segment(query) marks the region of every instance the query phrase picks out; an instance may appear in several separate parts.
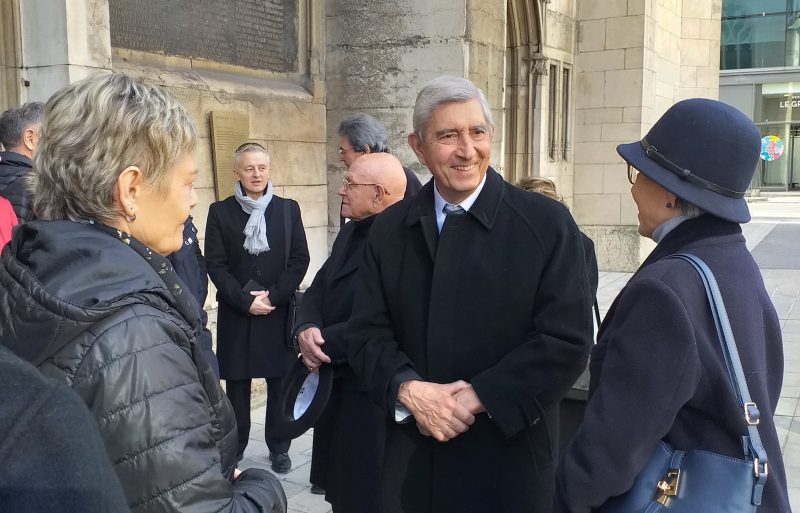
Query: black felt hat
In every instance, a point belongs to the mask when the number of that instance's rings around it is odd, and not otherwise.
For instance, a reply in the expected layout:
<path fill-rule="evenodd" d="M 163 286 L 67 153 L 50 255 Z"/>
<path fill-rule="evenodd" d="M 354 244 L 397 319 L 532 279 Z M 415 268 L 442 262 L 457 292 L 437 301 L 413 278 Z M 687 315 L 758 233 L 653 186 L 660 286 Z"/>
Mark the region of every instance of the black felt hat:
<path fill-rule="evenodd" d="M 715 100 L 695 98 L 681 101 L 672 106 L 656 123 L 642 140 L 617 146 L 617 151 L 626 161 L 648 177 L 678 197 L 720 218 L 739 223 L 748 222 L 751 218 L 744 195 L 754 174 L 759 160 L 761 144 L 759 130 L 748 117 L 733 107 Z"/>
<path fill-rule="evenodd" d="M 278 418 L 270 436 L 287 439 L 293 439 L 300 436 L 313 426 L 325 408 L 331 392 L 333 381 L 333 370 L 331 364 L 323 364 L 316 373 L 310 372 L 303 362 L 301 355 L 284 378 L 283 394 L 279 398 L 280 406 Z"/>

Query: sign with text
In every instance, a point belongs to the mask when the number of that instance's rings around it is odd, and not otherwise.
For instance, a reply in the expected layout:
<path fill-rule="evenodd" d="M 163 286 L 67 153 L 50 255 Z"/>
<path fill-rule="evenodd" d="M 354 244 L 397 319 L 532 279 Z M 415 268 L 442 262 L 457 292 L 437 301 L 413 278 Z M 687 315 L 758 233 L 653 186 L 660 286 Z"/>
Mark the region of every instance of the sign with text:
<path fill-rule="evenodd" d="M 295 72 L 297 57 L 297 0 L 109 0 L 111 46 L 147 52 L 203 59 L 254 68 L 279 72 Z"/>
<path fill-rule="evenodd" d="M 236 150 L 241 144 L 248 141 L 249 133 L 249 116 L 245 113 L 221 111 L 211 111 L 210 120 L 212 140 L 212 152 L 214 167 L 214 178 L 217 200 L 222 200 L 234 194 L 233 187 L 235 183 L 233 157 Z"/>

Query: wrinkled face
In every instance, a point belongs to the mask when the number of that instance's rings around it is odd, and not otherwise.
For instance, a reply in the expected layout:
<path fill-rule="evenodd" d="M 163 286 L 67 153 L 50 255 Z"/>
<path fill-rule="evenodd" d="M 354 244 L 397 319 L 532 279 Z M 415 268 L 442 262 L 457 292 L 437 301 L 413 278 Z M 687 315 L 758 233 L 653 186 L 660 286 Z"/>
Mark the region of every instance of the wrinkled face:
<path fill-rule="evenodd" d="M 356 159 L 361 156 L 365 154 L 365 152 L 355 150 L 350 142 L 346 136 L 342 136 L 340 140 L 340 144 L 338 152 L 339 154 L 339 160 L 344 163 L 344 164 L 348 169 Z"/>
<path fill-rule="evenodd" d="M 651 238 L 655 229 L 670 218 L 679 215 L 680 211 L 676 208 L 666 208 L 666 203 L 670 202 L 674 205 L 674 195 L 665 189 L 642 173 L 634 173 L 635 177 L 631 190 L 631 194 L 638 208 L 639 234 L 645 237 Z"/>
<path fill-rule="evenodd" d="M 450 203 L 460 203 L 476 190 L 486 173 L 489 165 L 491 141 L 491 132 L 478 100 L 474 99 L 468 101 L 450 102 L 439 105 L 433 112 L 424 130 L 424 141 L 412 133 L 409 137 L 409 141 L 420 162 L 428 167 L 434 177 L 437 188 L 442 197 Z"/>
<path fill-rule="evenodd" d="M 343 182 L 337 193 L 342 199 L 341 216 L 358 221 L 376 213 L 377 211 L 377 185 L 364 173 L 358 164 L 349 168 L 345 174 Z"/>
<path fill-rule="evenodd" d="M 193 154 L 185 154 L 167 174 L 168 189 L 165 197 L 164 192 L 145 186 L 136 200 L 136 221 L 129 223 L 132 235 L 148 247 L 165 256 L 182 248 L 184 223 L 188 217 L 191 209 L 197 204 L 197 197 L 193 185 L 197 175 L 196 161 Z"/>
<path fill-rule="evenodd" d="M 245 194 L 253 199 L 257 199 L 261 197 L 268 184 L 270 177 L 270 167 L 267 154 L 261 151 L 245 151 L 239 155 L 235 163 L 234 173 L 237 179 L 241 184 Z"/>

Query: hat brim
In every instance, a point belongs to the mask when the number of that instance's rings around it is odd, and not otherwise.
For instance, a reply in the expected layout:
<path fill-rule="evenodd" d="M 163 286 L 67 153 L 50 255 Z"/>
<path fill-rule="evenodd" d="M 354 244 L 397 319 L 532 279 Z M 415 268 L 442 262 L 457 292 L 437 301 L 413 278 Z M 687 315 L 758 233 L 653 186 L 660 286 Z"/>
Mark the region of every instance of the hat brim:
<path fill-rule="evenodd" d="M 313 397 L 310 401 L 304 400 L 308 404 L 301 416 L 295 419 L 294 413 L 299 394 L 310 372 L 304 364 L 301 355 L 291 368 L 289 372 L 284 378 L 283 394 L 279 398 L 279 416 L 272 430 L 272 436 L 285 439 L 295 439 L 313 427 L 324 410 L 331 393 L 333 382 L 333 370 L 331 364 L 324 364 L 318 369 L 319 377 L 316 389 Z"/>
<path fill-rule="evenodd" d="M 649 178 L 678 197 L 720 218 L 737 223 L 747 223 L 752 219 L 745 199 L 727 197 L 704 188 L 683 179 L 647 156 L 639 141 L 631 143 L 621 144 L 616 147 L 618 153 L 623 159 Z"/>

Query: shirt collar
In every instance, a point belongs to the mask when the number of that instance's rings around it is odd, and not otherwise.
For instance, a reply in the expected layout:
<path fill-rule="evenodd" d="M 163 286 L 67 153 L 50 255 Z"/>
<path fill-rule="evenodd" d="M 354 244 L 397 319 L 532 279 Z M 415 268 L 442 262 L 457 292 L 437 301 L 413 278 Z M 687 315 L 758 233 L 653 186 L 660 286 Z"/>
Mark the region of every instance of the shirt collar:
<path fill-rule="evenodd" d="M 440 195 L 434 178 L 434 185 L 433 189 L 434 197 L 434 206 L 438 227 L 440 232 L 447 214 L 443 212 L 444 207 L 448 202 Z M 479 196 L 486 182 L 486 173 L 477 188 L 465 200 L 456 204 L 461 206 L 465 211 L 469 211 Z"/>

